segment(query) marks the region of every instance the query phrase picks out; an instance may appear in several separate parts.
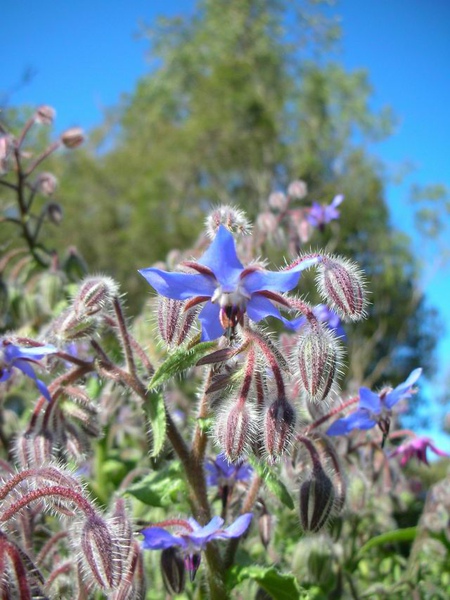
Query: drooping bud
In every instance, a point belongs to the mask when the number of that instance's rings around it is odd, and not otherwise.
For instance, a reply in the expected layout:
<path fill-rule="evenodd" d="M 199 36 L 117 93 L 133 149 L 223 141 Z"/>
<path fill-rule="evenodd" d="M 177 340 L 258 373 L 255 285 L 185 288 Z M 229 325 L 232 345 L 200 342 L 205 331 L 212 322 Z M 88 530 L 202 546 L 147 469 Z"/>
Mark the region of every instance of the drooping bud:
<path fill-rule="evenodd" d="M 120 580 L 121 572 L 121 550 L 116 541 L 112 536 L 106 522 L 98 515 L 92 514 L 87 519 L 82 531 L 80 543 L 83 559 L 98 586 L 102 589 L 112 589 L 117 585 Z"/>
<path fill-rule="evenodd" d="M 274 213 L 268 211 L 259 214 L 257 220 L 257 227 L 260 232 L 266 235 L 271 236 L 277 231 L 279 224 L 277 217 Z"/>
<path fill-rule="evenodd" d="M 264 508 L 264 510 L 260 517 L 259 516 L 258 525 L 259 533 L 261 541 L 266 550 L 269 544 L 272 539 L 273 531 L 273 517 Z"/>
<path fill-rule="evenodd" d="M 179 549 L 175 547 L 170 547 L 163 550 L 161 554 L 161 571 L 165 588 L 169 594 L 179 594 L 184 591 L 186 579 L 186 572 L 185 561 Z"/>
<path fill-rule="evenodd" d="M 269 459 L 273 461 L 281 457 L 289 448 L 292 438 L 296 419 L 294 410 L 292 406 L 286 399 L 281 397 L 274 401 L 268 408 L 265 414 L 263 423 L 264 437 L 264 446 Z"/>
<path fill-rule="evenodd" d="M 75 298 L 74 303 L 74 309 L 77 316 L 91 316 L 96 314 L 107 308 L 114 298 L 118 293 L 118 286 L 112 278 L 104 276 L 102 277 L 94 277 L 87 277 L 81 284 L 78 293 Z"/>
<path fill-rule="evenodd" d="M 93 317 L 89 317 L 79 318 L 73 310 L 69 309 L 63 312 L 55 322 L 53 327 L 55 335 L 62 341 L 69 342 L 78 340 L 90 337 L 95 334 L 98 326 L 98 321 L 95 316 Z"/>
<path fill-rule="evenodd" d="M 84 134 L 82 129 L 77 127 L 69 129 L 62 133 L 61 137 L 61 141 L 66 148 L 72 149 L 76 148 L 81 145 L 84 141 Z"/>
<path fill-rule="evenodd" d="M 13 139 L 11 135 L 0 135 L 0 175 L 4 174 L 8 171 L 9 165 L 9 159 L 12 153 L 13 147 Z"/>
<path fill-rule="evenodd" d="M 323 324 L 315 320 L 310 320 L 302 329 L 299 335 L 297 344 L 294 350 L 293 357 L 294 367 L 298 374 L 299 383 L 310 399 L 318 402 L 324 400 L 334 389 L 342 358 L 342 348 L 332 331 Z"/>
<path fill-rule="evenodd" d="M 230 232 L 237 234 L 246 235 L 251 231 L 251 226 L 244 212 L 235 207 L 227 205 L 222 205 L 213 210 L 206 220 L 206 232 L 209 238 L 213 239 L 218 231 L 220 225 L 225 226 Z"/>
<path fill-rule="evenodd" d="M 332 510 L 334 505 L 335 495 L 332 481 L 321 467 L 317 465 L 314 468 L 310 477 L 304 481 L 300 487 L 300 520 L 302 528 L 305 532 L 316 533 L 325 526 L 332 514 Z"/>
<path fill-rule="evenodd" d="M 245 454 L 251 441 L 252 421 L 250 413 L 245 402 L 238 401 L 228 410 L 221 411 L 216 422 L 216 432 L 222 448 L 227 458 L 231 462 L 236 462 Z"/>
<path fill-rule="evenodd" d="M 158 300 L 158 329 L 161 337 L 168 346 L 179 346 L 185 341 L 191 331 L 195 321 L 196 316 L 198 312 L 197 307 L 185 310 L 185 303 L 181 301 L 170 299 L 159 295 Z"/>
<path fill-rule="evenodd" d="M 35 112 L 34 117 L 35 123 L 47 125 L 51 125 L 55 119 L 56 113 L 55 109 L 53 107 L 46 105 L 42 105 L 37 108 Z"/>
<path fill-rule="evenodd" d="M 305 198 L 308 192 L 307 185 L 303 180 L 293 180 L 289 185 L 287 191 L 289 197 L 298 200 Z"/>
<path fill-rule="evenodd" d="M 336 312 L 344 319 L 356 321 L 365 317 L 366 297 L 366 286 L 364 276 L 359 267 L 354 263 L 346 259 L 339 257 L 328 257 L 324 256 L 322 262 L 318 265 L 317 276 L 317 283 L 321 294 L 325 302 L 331 303 L 331 308 Z"/>
<path fill-rule="evenodd" d="M 268 203 L 271 209 L 281 212 L 284 212 L 289 204 L 289 200 L 287 196 L 282 192 L 278 191 L 279 192 L 272 192 L 268 199 Z"/>
<path fill-rule="evenodd" d="M 39 174 L 34 182 L 33 187 L 39 192 L 45 196 L 51 196 L 55 192 L 57 185 L 57 178 L 51 173 L 47 172 L 43 172 Z"/>
<path fill-rule="evenodd" d="M 62 208 L 60 204 L 56 202 L 49 202 L 46 208 L 49 221 L 55 225 L 59 225 L 63 218 L 63 212 Z"/>

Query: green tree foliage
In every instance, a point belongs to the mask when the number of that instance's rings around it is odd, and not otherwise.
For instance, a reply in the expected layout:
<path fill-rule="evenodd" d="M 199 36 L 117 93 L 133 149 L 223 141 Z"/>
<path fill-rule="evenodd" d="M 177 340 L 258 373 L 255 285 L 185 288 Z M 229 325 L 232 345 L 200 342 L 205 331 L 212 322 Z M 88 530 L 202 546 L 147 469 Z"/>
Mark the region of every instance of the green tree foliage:
<path fill-rule="evenodd" d="M 407 239 L 390 222 L 384 195 L 385 174 L 371 156 L 367 146 L 389 134 L 394 121 L 388 109 L 376 113 L 370 108 L 371 90 L 365 71 L 347 72 L 339 64 L 327 58 L 338 33 L 334 25 L 302 9 L 295 15 L 289 3 L 276 0 L 200 0 L 192 16 L 160 20 L 154 28 L 144 31 L 150 42 L 150 72 L 139 81 L 134 92 L 106 118 L 103 128 L 92 133 L 90 147 L 71 156 L 64 164 L 55 162 L 55 170 L 62 176 L 66 223 L 60 241 L 56 231 L 53 243 L 68 242 L 78 247 L 91 267 L 113 274 L 124 284 L 132 309 L 138 308 L 148 290 L 135 271 L 164 258 L 171 247 L 187 248 L 197 237 L 206 211 L 214 204 L 232 203 L 246 210 L 251 219 L 260 212 L 271 190 L 285 188 L 290 181 L 300 177 L 308 183 L 308 200 L 330 201 L 335 193 L 345 193 L 341 221 L 312 240 L 312 245 L 334 247 L 359 261 L 367 272 L 372 299 L 371 316 L 357 334 L 350 330 L 348 343 L 352 366 L 351 379 L 358 384 L 364 380 L 373 385 L 385 379 L 398 380 L 419 364 L 430 369 L 435 337 L 434 317 L 417 288 L 418 268 Z"/>

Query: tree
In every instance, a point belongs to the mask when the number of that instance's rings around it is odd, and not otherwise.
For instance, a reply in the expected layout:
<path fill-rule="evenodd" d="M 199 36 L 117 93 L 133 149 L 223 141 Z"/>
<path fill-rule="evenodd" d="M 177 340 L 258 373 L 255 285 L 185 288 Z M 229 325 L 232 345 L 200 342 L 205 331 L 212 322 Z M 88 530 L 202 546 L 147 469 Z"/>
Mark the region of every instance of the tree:
<path fill-rule="evenodd" d="M 103 128 L 93 134 L 91 148 L 54 167 L 62 174 L 67 219 L 74 225 L 70 238 L 94 267 L 109 272 L 121 280 L 134 310 L 147 291 L 135 271 L 163 258 L 172 247 L 185 248 L 195 240 L 207 209 L 217 203 L 232 203 L 246 210 L 251 219 L 263 209 L 270 191 L 283 188 L 297 176 L 307 181 L 310 199 L 329 201 L 337 191 L 346 194 L 340 223 L 312 241 L 317 245 L 325 244 L 357 259 L 366 271 L 373 300 L 367 325 L 349 333 L 348 347 L 352 357 L 351 381 L 375 384 L 390 378 L 394 383 L 419 364 L 430 370 L 435 339 L 433 315 L 417 287 L 418 267 L 406 237 L 391 226 L 384 196 L 384 171 L 368 152 L 368 144 L 389 134 L 394 119 L 388 109 L 375 114 L 369 107 L 371 89 L 365 71 L 347 72 L 335 62 L 319 59 L 337 37 L 334 24 L 310 19 L 306 8 L 295 16 L 287 3 L 276 0 L 201 0 L 191 18 L 161 19 L 155 28 L 145 31 L 151 41 L 150 55 L 154 62 L 148 74 L 138 82 L 136 89 L 108 118 Z"/>

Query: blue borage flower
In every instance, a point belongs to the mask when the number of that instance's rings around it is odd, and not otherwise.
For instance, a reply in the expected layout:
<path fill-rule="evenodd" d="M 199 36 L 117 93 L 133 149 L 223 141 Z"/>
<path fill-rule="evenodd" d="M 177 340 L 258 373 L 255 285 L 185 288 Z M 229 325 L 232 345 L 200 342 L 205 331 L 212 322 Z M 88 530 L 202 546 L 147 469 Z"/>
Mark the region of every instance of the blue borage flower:
<path fill-rule="evenodd" d="M 339 218 L 340 212 L 337 208 L 342 202 L 344 200 L 344 196 L 340 194 L 336 196 L 329 205 L 324 205 L 313 202 L 313 203 L 307 218 L 311 225 L 320 229 L 323 229 L 325 225 L 331 221 Z"/>
<path fill-rule="evenodd" d="M 148 550 L 162 550 L 173 547 L 179 548 L 183 554 L 186 568 L 190 571 L 190 577 L 192 581 L 200 563 L 200 553 L 209 541 L 241 537 L 246 532 L 252 519 L 252 513 L 247 513 L 240 516 L 227 528 L 223 530 L 224 519 L 215 515 L 207 525 L 201 526 L 195 519 L 164 521 L 164 527 L 170 526 L 178 528 L 174 533 L 168 532 L 165 528 L 158 526 L 147 528 L 141 531 L 144 538 L 142 542 L 142 548 Z"/>
<path fill-rule="evenodd" d="M 339 419 L 333 423 L 326 433 L 331 436 L 347 434 L 354 429 L 368 430 L 378 424 L 385 434 L 389 428 L 389 420 L 393 406 L 402 400 L 410 398 L 413 392 L 413 386 L 422 374 L 422 368 L 417 368 L 411 372 L 407 379 L 395 388 L 390 390 L 388 388 L 377 394 L 362 386 L 359 391 L 359 408 L 345 418 Z"/>
<path fill-rule="evenodd" d="M 253 470 L 249 464 L 241 462 L 235 463 L 230 463 L 224 454 L 219 454 L 214 461 L 211 460 L 205 464 L 205 469 L 207 473 L 207 486 L 214 486 L 223 487 L 224 485 L 231 486 L 238 481 L 247 481 L 251 477 Z"/>
<path fill-rule="evenodd" d="M 306 258 L 291 268 L 276 272 L 266 270 L 256 265 L 252 265 L 244 268 L 237 255 L 233 236 L 222 224 L 218 229 L 216 236 L 209 247 L 197 262 L 185 262 L 184 265 L 196 271 L 196 274 L 168 272 L 155 268 L 148 268 L 138 271 L 160 295 L 176 300 L 187 301 L 186 308 L 205 303 L 199 315 L 202 328 L 202 340 L 207 341 L 216 339 L 241 322 L 246 312 L 251 320 L 258 322 L 267 317 L 272 316 L 282 321 L 286 327 L 294 329 L 296 324 L 284 318 L 272 302 L 274 301 L 288 307 L 288 302 L 280 295 L 295 288 L 303 270 L 319 262 L 321 257 Z"/>
<path fill-rule="evenodd" d="M 5 340 L 1 343 L 2 356 L 0 359 L 0 382 L 6 381 L 11 377 L 13 368 L 19 369 L 21 372 L 34 381 L 41 394 L 50 402 L 51 397 L 47 387 L 43 381 L 37 378 L 31 364 L 38 364 L 38 361 L 47 356 L 58 352 L 57 348 L 51 345 L 45 345 L 37 347 L 24 347 L 15 345 Z"/>

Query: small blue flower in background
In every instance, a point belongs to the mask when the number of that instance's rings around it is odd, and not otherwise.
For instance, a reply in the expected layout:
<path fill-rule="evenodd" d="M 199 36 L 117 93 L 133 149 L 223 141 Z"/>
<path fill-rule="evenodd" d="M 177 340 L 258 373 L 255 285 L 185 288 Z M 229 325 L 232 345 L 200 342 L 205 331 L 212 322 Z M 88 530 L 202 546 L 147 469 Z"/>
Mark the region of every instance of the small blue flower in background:
<path fill-rule="evenodd" d="M 188 267 L 196 270 L 197 274 L 168 272 L 155 268 L 143 269 L 139 271 L 151 286 L 161 295 L 175 300 L 188 301 L 188 306 L 205 303 L 199 315 L 202 328 L 202 340 L 207 341 L 216 339 L 241 322 L 246 312 L 252 321 L 258 322 L 267 317 L 272 316 L 282 321 L 288 328 L 295 328 L 295 324 L 284 318 L 271 301 L 286 303 L 279 294 L 289 291 L 296 287 L 302 271 L 320 261 L 319 257 L 304 260 L 291 269 L 275 272 L 266 270 L 255 265 L 244 268 L 237 256 L 234 237 L 222 224 L 218 229 L 216 236 L 207 250 L 197 262 L 186 263 Z"/>
<path fill-rule="evenodd" d="M 342 435 L 348 433 L 354 429 L 368 430 L 378 424 L 385 434 L 385 423 L 389 428 L 389 419 L 393 406 L 401 400 L 410 398 L 413 392 L 413 386 L 422 374 L 422 369 L 418 368 L 413 370 L 407 379 L 395 388 L 389 391 L 383 391 L 379 394 L 372 392 L 369 388 L 361 387 L 359 391 L 359 408 L 345 418 L 339 419 L 333 423 L 326 433 L 331 436 L 336 435 Z"/>
<path fill-rule="evenodd" d="M 337 208 L 342 202 L 344 200 L 344 196 L 340 194 L 336 196 L 329 205 L 325 205 L 314 202 L 313 203 L 307 218 L 310 224 L 318 229 L 323 230 L 325 225 L 331 221 L 339 218 L 340 212 Z"/>
<path fill-rule="evenodd" d="M 236 538 L 244 534 L 247 530 L 252 519 L 252 513 L 247 513 L 238 517 L 235 522 L 225 529 L 222 528 L 224 520 L 216 515 L 207 525 L 202 527 L 196 520 L 190 518 L 186 521 L 177 520 L 172 522 L 165 522 L 166 526 L 178 527 L 173 534 L 158 526 L 146 528 L 140 532 L 145 536 L 141 548 L 149 550 L 163 550 L 172 547 L 179 547 L 184 554 L 186 568 L 191 571 L 191 579 L 192 581 L 200 563 L 198 555 L 205 547 L 207 543 L 213 540 Z"/>
<path fill-rule="evenodd" d="M 335 332 L 336 336 L 345 339 L 346 335 L 341 320 L 337 314 L 333 311 L 325 304 L 318 304 L 311 310 L 317 319 L 321 322 L 326 324 L 329 328 Z M 296 320 L 297 327 L 300 327 L 306 323 L 307 321 L 306 317 L 303 316 Z"/>
<path fill-rule="evenodd" d="M 25 347 L 15 345 L 4 340 L 0 347 L 2 354 L 0 358 L 0 382 L 6 381 L 11 377 L 13 368 L 19 369 L 24 374 L 35 382 L 38 389 L 43 396 L 50 402 L 51 397 L 47 387 L 43 381 L 37 378 L 31 364 L 38 364 L 38 361 L 47 356 L 58 352 L 57 348 L 51 345 L 45 345 L 37 347 Z"/>
<path fill-rule="evenodd" d="M 224 454 L 220 453 L 214 461 L 212 460 L 206 463 L 205 468 L 207 472 L 207 485 L 221 487 L 225 485 L 231 486 L 238 481 L 245 481 L 249 480 L 253 472 L 252 468 L 249 464 L 241 462 L 235 463 L 230 463 L 227 459 Z"/>

